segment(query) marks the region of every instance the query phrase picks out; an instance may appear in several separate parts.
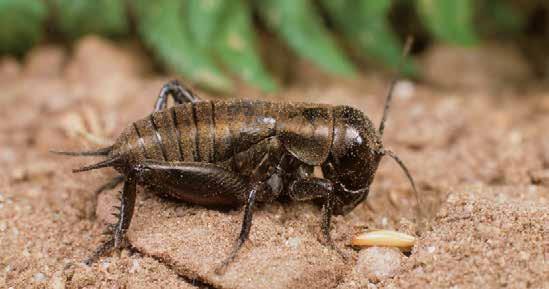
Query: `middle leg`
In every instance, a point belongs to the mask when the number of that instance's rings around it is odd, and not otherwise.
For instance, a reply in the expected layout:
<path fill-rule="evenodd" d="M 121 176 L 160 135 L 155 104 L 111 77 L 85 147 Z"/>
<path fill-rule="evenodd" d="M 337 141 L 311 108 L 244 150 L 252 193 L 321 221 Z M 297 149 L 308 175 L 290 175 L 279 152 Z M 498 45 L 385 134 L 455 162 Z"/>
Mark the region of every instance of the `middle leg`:
<path fill-rule="evenodd" d="M 180 104 L 189 102 L 194 103 L 200 101 L 198 97 L 193 94 L 191 90 L 182 85 L 177 80 L 173 80 L 163 85 L 155 104 L 154 112 L 165 109 L 167 106 L 168 96 L 172 94 L 173 100 L 174 98 L 175 103 Z"/>

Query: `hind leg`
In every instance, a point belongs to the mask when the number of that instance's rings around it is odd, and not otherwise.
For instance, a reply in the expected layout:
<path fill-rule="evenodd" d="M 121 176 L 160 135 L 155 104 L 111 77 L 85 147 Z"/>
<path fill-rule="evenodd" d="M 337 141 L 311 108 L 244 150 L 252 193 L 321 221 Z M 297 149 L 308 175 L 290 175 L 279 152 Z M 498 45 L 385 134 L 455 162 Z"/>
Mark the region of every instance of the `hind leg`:
<path fill-rule="evenodd" d="M 97 208 L 97 201 L 100 194 L 105 191 L 113 189 L 124 181 L 124 176 L 120 175 L 113 178 L 95 190 L 97 191 L 94 192 L 94 196 L 92 200 L 92 218 L 95 217 L 95 213 Z"/>
<path fill-rule="evenodd" d="M 200 192 L 201 195 L 212 199 L 217 198 L 216 204 L 227 203 L 245 204 L 244 213 L 240 234 L 229 255 L 215 271 L 219 274 L 228 264 L 234 260 L 243 244 L 248 239 L 252 224 L 253 208 L 258 192 L 264 189 L 265 184 L 262 182 L 255 182 L 251 184 L 246 181 L 234 172 L 225 169 L 214 164 L 193 162 L 170 162 L 146 160 L 140 166 L 141 170 L 140 177 L 149 180 L 156 179 L 156 188 L 165 191 L 172 191 L 171 196 L 176 197 L 181 194 L 181 198 L 190 191 Z M 179 194 L 176 188 L 182 190 Z"/>
<path fill-rule="evenodd" d="M 136 197 L 136 180 L 135 173 L 130 173 L 128 177 L 125 178 L 124 187 L 120 199 L 120 207 L 115 207 L 119 212 L 114 214 L 119 220 L 114 224 L 109 225 L 107 229 L 104 233 L 110 235 L 107 240 L 103 242 L 89 258 L 83 262 L 89 265 L 98 259 L 109 252 L 114 248 L 120 248 L 126 232 L 130 225 L 133 214 Z"/>
<path fill-rule="evenodd" d="M 201 101 L 197 96 L 193 94 L 191 90 L 182 85 L 176 80 L 173 80 L 163 85 L 163 86 L 156 101 L 154 111 L 159 111 L 165 109 L 167 106 L 168 97 L 170 94 L 173 98 L 176 104 L 189 103 L 193 103 Z"/>
<path fill-rule="evenodd" d="M 244 213 L 239 236 L 228 256 L 215 271 L 219 274 L 234 260 L 243 245 L 248 239 L 252 224 L 254 204 L 261 192 L 265 190 L 267 186 L 282 186 L 279 184 L 275 185 L 261 181 L 253 181 L 250 183 L 242 178 L 234 172 L 225 169 L 214 164 L 207 163 L 187 162 L 168 162 L 147 160 L 140 165 L 141 169 L 140 177 L 149 180 L 156 179 L 156 188 L 165 191 L 171 191 L 171 196 L 176 197 L 181 194 L 182 199 L 190 191 L 200 192 L 201 196 L 207 196 L 212 199 L 217 198 L 216 204 L 221 204 L 221 202 L 231 203 L 244 204 Z M 181 190 L 181 193 L 175 189 Z"/>
<path fill-rule="evenodd" d="M 234 260 L 242 246 L 246 241 L 248 239 L 252 223 L 253 213 L 253 208 L 256 197 L 256 194 L 261 185 L 258 183 L 252 187 L 248 195 L 244 211 L 244 214 L 240 233 L 238 238 L 235 243 L 231 252 L 227 258 L 223 261 L 219 267 L 215 269 L 216 274 L 222 274 L 228 265 Z"/>

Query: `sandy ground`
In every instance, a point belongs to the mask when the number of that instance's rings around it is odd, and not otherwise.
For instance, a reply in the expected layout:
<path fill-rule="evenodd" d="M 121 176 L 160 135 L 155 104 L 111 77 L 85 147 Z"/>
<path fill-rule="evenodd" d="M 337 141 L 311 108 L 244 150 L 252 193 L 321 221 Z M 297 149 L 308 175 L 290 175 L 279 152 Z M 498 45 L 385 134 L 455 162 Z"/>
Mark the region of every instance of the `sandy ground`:
<path fill-rule="evenodd" d="M 349 246 L 352 235 L 366 228 L 385 228 L 414 233 L 418 227 L 413 220 L 415 202 L 407 181 L 396 165 L 387 160 L 382 162 L 368 200 L 348 215 L 335 217 L 332 235 L 336 244 L 352 257 L 346 263 L 333 251 L 322 244 L 319 223 L 320 209 L 312 204 L 266 204 L 259 206 L 255 215 L 250 240 L 224 275 L 217 275 L 212 271 L 227 254 L 239 231 L 241 211 L 219 211 L 163 200 L 141 190 L 134 219 L 128 234 L 129 248 L 105 257 L 90 267 L 80 263 L 102 240 L 101 232 L 109 220 L 116 190 L 102 194 L 98 199 L 97 218 L 93 218 L 94 189 L 115 173 L 108 170 L 72 175 L 71 170 L 94 159 L 60 157 L 49 154 L 48 149 L 88 149 L 110 144 L 126 124 L 150 113 L 158 89 L 170 77 L 154 75 L 145 57 L 131 48 L 121 48 L 95 38 L 87 38 L 77 45 L 70 55 L 60 47 L 44 46 L 36 49 L 20 64 L 8 58 L 0 60 L 0 226 L 0 288 L 392 288 L 546 288 L 549 283 L 549 125 L 549 95 L 540 88 L 520 89 L 506 84 L 526 79 L 525 73 L 489 73 L 500 71 L 505 52 L 492 60 L 477 51 L 473 60 L 459 61 L 460 56 L 471 54 L 442 47 L 425 57 L 429 84 L 399 83 L 384 140 L 386 146 L 397 152 L 409 167 L 421 191 L 421 207 L 431 216 L 428 227 L 420 232 L 417 243 L 410 254 L 405 255 L 395 249 L 382 248 L 356 249 Z M 263 98 L 280 101 L 297 100 L 353 105 L 362 109 L 377 123 L 380 118 L 387 77 L 365 76 L 359 79 L 342 81 L 321 75 L 304 66 L 302 76 L 286 91 Z M 257 92 L 243 88 L 238 97 L 258 97 Z M 466 78 L 450 81 L 447 76 L 453 72 L 468 74 Z M 450 68 L 441 64 L 451 54 Z M 216 97 L 199 91 L 204 98 Z"/>

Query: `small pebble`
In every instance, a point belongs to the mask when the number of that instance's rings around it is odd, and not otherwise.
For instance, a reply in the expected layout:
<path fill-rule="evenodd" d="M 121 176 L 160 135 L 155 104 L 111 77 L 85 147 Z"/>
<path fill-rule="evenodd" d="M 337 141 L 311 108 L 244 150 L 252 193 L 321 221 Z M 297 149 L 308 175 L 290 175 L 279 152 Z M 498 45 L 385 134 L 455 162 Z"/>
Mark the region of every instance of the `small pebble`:
<path fill-rule="evenodd" d="M 39 272 L 40 273 L 36 273 L 33 277 L 33 278 L 35 281 L 40 282 L 44 281 L 46 278 L 46 277 L 43 273 Z"/>
<path fill-rule="evenodd" d="M 388 278 L 392 278 L 401 271 L 403 259 L 403 255 L 397 248 L 376 247 L 373 247 L 360 251 L 355 269 L 357 273 L 368 278 L 372 282 L 378 282 Z"/>
<path fill-rule="evenodd" d="M 291 237 L 286 241 L 286 245 L 291 248 L 293 249 L 297 249 L 299 246 L 301 242 L 301 239 L 297 237 Z"/>

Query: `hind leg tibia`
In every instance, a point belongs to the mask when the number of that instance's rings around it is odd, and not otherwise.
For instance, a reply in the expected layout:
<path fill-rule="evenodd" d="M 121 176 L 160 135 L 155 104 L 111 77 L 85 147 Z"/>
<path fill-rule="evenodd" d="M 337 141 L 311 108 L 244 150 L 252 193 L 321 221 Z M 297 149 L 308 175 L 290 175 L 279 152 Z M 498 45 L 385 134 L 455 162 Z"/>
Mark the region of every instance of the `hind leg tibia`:
<path fill-rule="evenodd" d="M 248 195 L 247 200 L 245 206 L 242 224 L 241 229 L 239 236 L 234 245 L 229 255 L 221 264 L 216 270 L 216 274 L 222 274 L 228 265 L 234 260 L 242 246 L 246 241 L 248 239 L 252 223 L 253 212 L 253 208 L 256 197 L 256 193 L 261 186 L 260 182 L 252 187 Z"/>
<path fill-rule="evenodd" d="M 95 192 L 92 200 L 91 215 L 92 218 L 95 218 L 96 211 L 97 207 L 97 201 L 100 194 L 105 191 L 114 189 L 117 186 L 124 181 L 124 176 L 120 175 L 113 178 L 98 188 L 97 188 Z"/>

